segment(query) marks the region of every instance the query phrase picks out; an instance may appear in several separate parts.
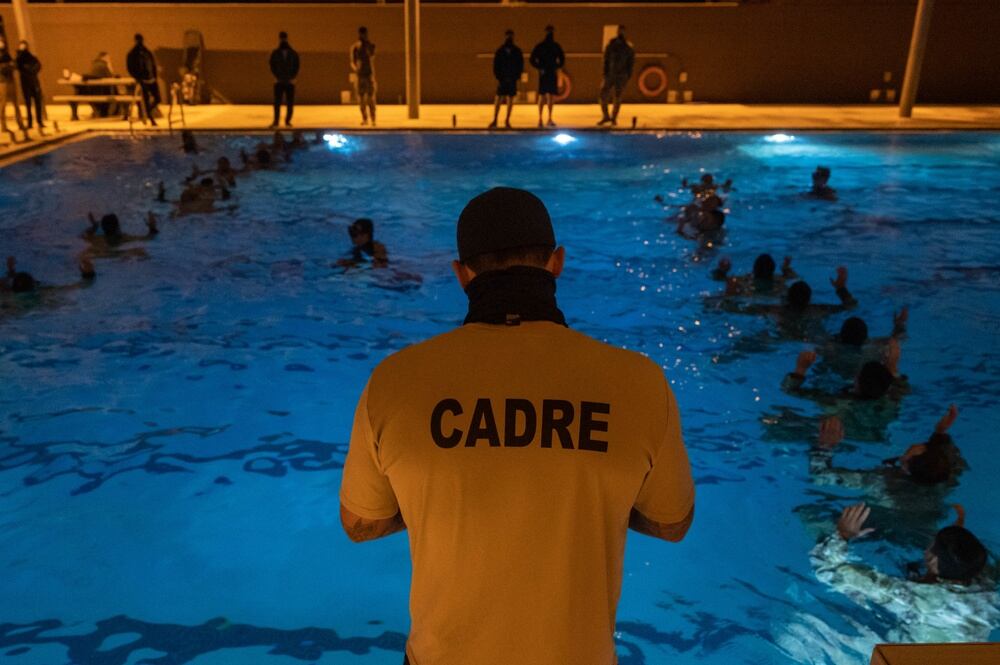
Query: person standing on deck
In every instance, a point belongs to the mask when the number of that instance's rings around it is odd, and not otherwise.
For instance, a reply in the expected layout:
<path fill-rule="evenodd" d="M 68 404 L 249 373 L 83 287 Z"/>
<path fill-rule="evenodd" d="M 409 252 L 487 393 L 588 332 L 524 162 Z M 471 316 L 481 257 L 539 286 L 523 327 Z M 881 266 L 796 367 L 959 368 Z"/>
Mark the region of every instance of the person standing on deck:
<path fill-rule="evenodd" d="M 375 45 L 368 38 L 367 27 L 361 26 L 358 31 L 359 39 L 352 46 L 350 52 L 350 62 L 352 71 L 356 78 L 356 90 L 362 117 L 362 126 L 367 125 L 369 113 L 371 118 L 371 124 L 374 128 L 376 121 L 376 86 L 374 60 L 375 56 Z"/>
<path fill-rule="evenodd" d="M 505 42 L 496 50 L 493 62 L 493 71 L 498 84 L 495 101 L 494 117 L 488 128 L 492 129 L 497 127 L 497 121 L 500 107 L 502 103 L 506 103 L 507 107 L 505 123 L 506 128 L 511 128 L 510 120 L 514 99 L 517 94 L 517 83 L 524 69 L 524 60 L 522 50 L 514 44 L 514 30 L 508 29 L 505 33 Z"/>
<path fill-rule="evenodd" d="M 157 81 L 157 67 L 154 55 L 144 44 L 143 35 L 135 34 L 135 47 L 127 54 L 127 71 L 137 82 L 140 87 L 146 115 L 153 127 L 157 124 L 153 116 L 161 99 L 160 91 Z"/>
<path fill-rule="evenodd" d="M 521 189 L 495 188 L 472 199 L 459 216 L 457 230 L 458 259 L 451 266 L 470 303 L 463 326 L 389 356 L 375 368 L 359 400 L 340 487 L 341 522 L 350 539 L 359 543 L 407 529 L 412 560 L 411 625 L 404 663 L 424 665 L 564 665 L 570 663 L 610 665 L 616 662 L 614 632 L 627 528 L 675 543 L 683 538 L 694 517 L 694 488 L 676 400 L 661 367 L 642 355 L 603 344 L 569 328 L 555 298 L 556 282 L 564 266 L 565 249 L 557 246 L 549 214 L 540 199 Z"/>
<path fill-rule="evenodd" d="M 554 39 L 554 27 L 550 25 L 545 27 L 546 37 L 534 47 L 530 56 L 530 64 L 538 70 L 539 81 L 538 98 L 539 117 L 538 126 L 543 128 L 543 109 L 547 103 L 548 109 L 548 127 L 556 127 L 552 117 L 554 101 L 553 97 L 558 94 L 558 85 L 559 73 L 565 63 L 565 55 L 562 48 Z"/>
<path fill-rule="evenodd" d="M 15 83 L 15 63 L 9 52 L 5 41 L 0 37 L 0 131 L 14 135 L 8 128 L 6 118 L 6 109 L 8 102 L 13 105 L 17 124 L 19 129 L 24 130 L 24 125 L 20 111 Z"/>
<path fill-rule="evenodd" d="M 273 121 L 269 128 L 273 129 L 278 127 L 282 99 L 286 101 L 285 127 L 291 127 L 291 121 L 294 109 L 295 85 L 295 80 L 299 72 L 300 64 L 298 53 L 289 45 L 287 32 L 281 31 L 279 35 L 279 46 L 272 51 L 269 62 L 271 71 L 275 79 L 273 105 L 274 110 Z"/>
<path fill-rule="evenodd" d="M 631 77 L 633 71 L 635 54 L 633 46 L 625 39 L 625 26 L 619 25 L 617 35 L 607 45 L 604 52 L 603 65 L 603 80 L 600 95 L 602 118 L 597 125 L 610 124 L 615 127 L 620 108 L 622 91 Z M 608 114 L 608 105 L 610 101 L 613 105 L 612 112 Z"/>
<path fill-rule="evenodd" d="M 24 96 L 24 101 L 26 106 L 27 128 L 32 128 L 32 105 L 34 107 L 39 129 L 44 128 L 44 124 L 41 89 L 39 74 L 42 66 L 38 58 L 30 52 L 27 41 L 22 40 L 19 44 L 18 53 L 16 59 L 16 65 L 20 76 L 22 92 Z"/>

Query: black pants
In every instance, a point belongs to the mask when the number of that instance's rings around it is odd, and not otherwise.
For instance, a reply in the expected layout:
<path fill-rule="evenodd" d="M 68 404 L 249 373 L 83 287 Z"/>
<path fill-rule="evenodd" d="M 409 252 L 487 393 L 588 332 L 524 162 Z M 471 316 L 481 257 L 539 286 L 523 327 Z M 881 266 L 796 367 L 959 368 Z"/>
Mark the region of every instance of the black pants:
<path fill-rule="evenodd" d="M 277 125 L 279 121 L 281 103 L 283 97 L 287 103 L 287 107 L 285 119 L 286 124 L 290 123 L 293 115 L 294 105 L 295 85 L 291 83 L 276 82 L 274 85 L 274 113 L 273 124 Z"/>
<path fill-rule="evenodd" d="M 161 100 L 158 84 L 154 81 L 148 83 L 144 82 L 139 82 L 144 106 L 146 112 L 146 116 L 152 123 L 153 119 L 153 113 Z"/>
<path fill-rule="evenodd" d="M 32 102 L 34 105 L 35 113 L 39 127 L 43 127 L 42 103 L 41 88 L 37 82 L 30 82 L 26 84 L 22 82 L 22 91 L 26 107 L 27 123 L 28 128 L 32 128 Z"/>

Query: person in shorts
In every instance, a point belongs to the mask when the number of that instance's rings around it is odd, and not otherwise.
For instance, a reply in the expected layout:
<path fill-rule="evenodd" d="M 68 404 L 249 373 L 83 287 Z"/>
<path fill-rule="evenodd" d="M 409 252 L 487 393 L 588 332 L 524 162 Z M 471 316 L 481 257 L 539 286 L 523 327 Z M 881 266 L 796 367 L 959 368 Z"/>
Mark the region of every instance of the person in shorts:
<path fill-rule="evenodd" d="M 559 73 L 565 63 L 565 55 L 563 50 L 554 38 L 554 28 L 551 24 L 545 27 L 546 37 L 534 47 L 530 56 L 530 64 L 538 70 L 539 81 L 538 96 L 538 103 L 539 115 L 538 126 L 543 128 L 543 108 L 548 105 L 548 120 L 547 124 L 550 128 L 555 126 L 552 116 L 553 112 L 554 96 L 559 94 L 558 87 Z"/>
<path fill-rule="evenodd" d="M 510 120 L 514 98 L 517 94 L 517 83 L 524 69 L 524 60 L 522 50 L 514 44 L 514 30 L 508 29 L 505 33 L 505 40 L 495 53 L 493 64 L 493 71 L 498 84 L 495 101 L 494 117 L 488 128 L 493 129 L 497 127 L 497 121 L 500 107 L 503 102 L 507 105 L 505 128 L 511 128 Z"/>

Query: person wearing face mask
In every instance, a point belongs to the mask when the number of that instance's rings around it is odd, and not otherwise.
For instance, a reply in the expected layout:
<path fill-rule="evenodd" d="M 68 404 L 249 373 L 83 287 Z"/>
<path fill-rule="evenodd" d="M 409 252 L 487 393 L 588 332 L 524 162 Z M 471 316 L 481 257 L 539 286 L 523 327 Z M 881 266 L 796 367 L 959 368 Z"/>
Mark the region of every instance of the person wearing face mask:
<path fill-rule="evenodd" d="M 40 60 L 30 52 L 28 42 L 23 40 L 19 43 L 18 52 L 15 62 L 20 76 L 22 91 L 26 108 L 27 128 L 31 129 L 33 124 L 32 111 L 33 105 L 39 128 L 44 128 L 41 87 L 39 79 L 39 73 L 42 66 Z"/>
<path fill-rule="evenodd" d="M 13 135 L 12 131 L 7 128 L 6 111 L 8 102 L 13 105 L 17 124 L 19 129 L 25 129 L 17 99 L 17 94 L 14 81 L 15 63 L 8 50 L 7 45 L 3 38 L 0 38 L 0 131 Z"/>

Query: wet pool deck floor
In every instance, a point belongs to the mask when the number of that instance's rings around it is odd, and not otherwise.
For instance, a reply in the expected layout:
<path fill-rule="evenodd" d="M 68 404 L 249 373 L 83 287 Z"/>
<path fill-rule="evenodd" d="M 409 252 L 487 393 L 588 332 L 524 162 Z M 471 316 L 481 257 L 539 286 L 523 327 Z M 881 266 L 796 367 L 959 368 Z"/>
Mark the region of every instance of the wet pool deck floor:
<path fill-rule="evenodd" d="M 618 130 L 629 130 L 635 117 L 637 130 L 770 130 L 774 131 L 817 130 L 1000 130 L 1000 106 L 917 106 L 911 119 L 899 119 L 896 107 L 864 105 L 627 104 L 622 107 Z M 493 105 L 423 105 L 419 120 L 408 120 L 405 105 L 380 106 L 377 130 L 445 130 L 484 131 L 492 117 Z M 52 104 L 47 107 L 50 119 L 57 122 L 60 130 L 45 137 L 32 132 L 30 141 L 9 142 L 9 137 L 0 136 L 0 161 L 0 166 L 49 150 L 66 141 L 101 132 L 129 132 L 128 122 L 106 119 L 70 121 L 68 106 Z M 185 126 L 193 130 L 240 132 L 265 131 L 271 122 L 272 109 L 265 105 L 209 105 L 184 108 Z M 296 108 L 293 120 L 295 128 L 361 131 L 360 118 L 358 107 L 338 105 L 303 105 Z M 601 112 L 596 104 L 556 106 L 555 119 L 560 129 L 594 131 Z M 512 115 L 513 130 L 537 130 L 537 106 L 518 103 Z M 137 132 L 168 131 L 167 118 L 162 118 L 156 128 L 136 122 L 132 128 Z M 174 109 L 175 131 L 181 128 L 179 111 Z M 89 114 L 89 107 L 83 106 L 82 115 Z"/>

